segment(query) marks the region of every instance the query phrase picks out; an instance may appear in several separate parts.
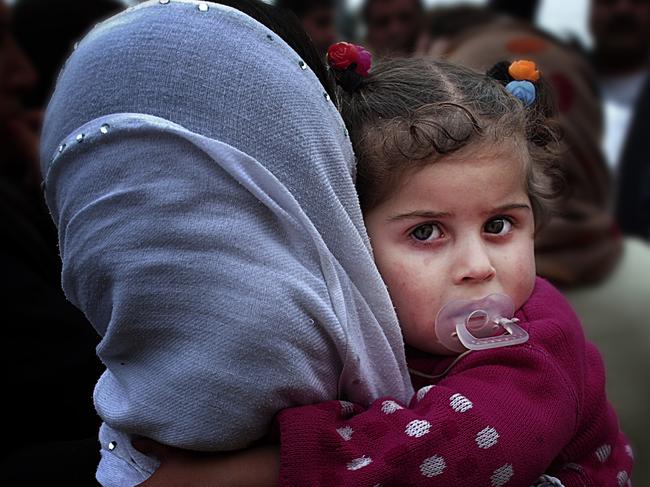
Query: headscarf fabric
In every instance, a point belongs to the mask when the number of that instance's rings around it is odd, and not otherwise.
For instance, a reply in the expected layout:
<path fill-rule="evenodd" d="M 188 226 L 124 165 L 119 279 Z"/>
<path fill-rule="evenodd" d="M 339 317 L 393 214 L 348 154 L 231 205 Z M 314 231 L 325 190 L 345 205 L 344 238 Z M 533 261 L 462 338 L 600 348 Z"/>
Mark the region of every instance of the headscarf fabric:
<path fill-rule="evenodd" d="M 181 448 L 211 451 L 244 448 L 267 433 L 273 417 L 281 408 L 338 398 L 365 404 L 386 394 L 406 402 L 412 393 L 405 362 L 403 341 L 388 293 L 375 267 L 353 182 L 354 158 L 344 125 L 330 98 L 307 65 L 275 33 L 235 9 L 207 2 L 155 0 L 133 7 L 96 27 L 79 45 L 63 69 L 46 114 L 42 146 L 42 163 L 48 205 L 59 232 L 63 287 L 69 300 L 83 311 L 102 338 L 97 351 L 106 368 L 95 389 L 95 406 L 104 423 L 100 436 L 103 458 L 97 475 L 103 485 L 129 485 L 144 480 L 156 464 L 133 449 L 129 441 L 135 433 Z"/>

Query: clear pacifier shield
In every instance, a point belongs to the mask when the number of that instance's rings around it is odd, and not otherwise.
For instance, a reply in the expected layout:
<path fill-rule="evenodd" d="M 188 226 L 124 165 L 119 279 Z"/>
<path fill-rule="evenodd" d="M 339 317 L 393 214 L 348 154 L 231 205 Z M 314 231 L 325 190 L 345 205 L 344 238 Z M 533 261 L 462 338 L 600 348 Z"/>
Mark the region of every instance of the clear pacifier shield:
<path fill-rule="evenodd" d="M 435 322 L 435 331 L 440 343 L 451 351 L 462 352 L 466 349 L 476 350 L 506 346 L 522 343 L 528 340 L 528 334 L 511 319 L 514 314 L 514 304 L 509 296 L 502 294 L 492 294 L 484 298 L 476 300 L 456 300 L 448 303 L 440 309 Z"/>

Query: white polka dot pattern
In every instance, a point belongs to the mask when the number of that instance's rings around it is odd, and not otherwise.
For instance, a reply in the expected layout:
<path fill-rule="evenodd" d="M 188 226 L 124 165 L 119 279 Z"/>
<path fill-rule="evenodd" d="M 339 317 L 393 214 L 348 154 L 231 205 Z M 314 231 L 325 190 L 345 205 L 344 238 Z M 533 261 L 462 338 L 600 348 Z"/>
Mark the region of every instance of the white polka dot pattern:
<path fill-rule="evenodd" d="M 467 398 L 460 394 L 456 393 L 450 397 L 450 405 L 453 410 L 457 412 L 461 413 L 465 412 L 473 407 L 473 403 L 467 399 Z"/>
<path fill-rule="evenodd" d="M 611 445 L 607 444 L 602 445 L 596 449 L 595 454 L 597 458 L 601 463 L 605 463 L 609 457 L 611 453 L 612 449 Z"/>
<path fill-rule="evenodd" d="M 555 477 L 544 474 L 538 479 L 536 481 L 531 487 L 564 487 L 561 481 Z"/>
<path fill-rule="evenodd" d="M 361 457 L 353 460 L 347 464 L 347 469 L 353 471 L 358 470 L 372 463 L 372 459 L 371 458 L 364 455 L 364 456 Z"/>
<path fill-rule="evenodd" d="M 351 438 L 353 433 L 353 429 L 351 427 L 347 426 L 345 427 L 337 428 L 337 430 L 336 430 L 339 434 L 345 441 L 349 441 Z"/>
<path fill-rule="evenodd" d="M 498 432 L 492 427 L 487 427 L 478 433 L 477 434 L 475 440 L 479 448 L 483 449 L 487 449 L 493 446 L 497 443 L 499 436 Z"/>
<path fill-rule="evenodd" d="M 433 477 L 442 474 L 446 467 L 446 464 L 443 458 L 437 455 L 435 455 L 424 460 L 420 467 L 421 474 L 426 477 Z"/>
<path fill-rule="evenodd" d="M 628 480 L 629 476 L 627 472 L 625 471 L 621 471 L 617 473 L 617 478 L 618 486 L 620 487 L 624 487 Z"/>
<path fill-rule="evenodd" d="M 429 432 L 431 425 L 428 421 L 424 420 L 413 420 L 407 424 L 406 429 L 405 427 L 405 432 L 408 436 L 417 438 L 423 436 Z"/>
<path fill-rule="evenodd" d="M 400 409 L 404 408 L 394 401 L 390 400 L 386 401 L 382 402 L 381 410 L 386 414 L 391 414 L 395 412 Z"/>
<path fill-rule="evenodd" d="M 418 390 L 416 397 L 417 397 L 417 401 L 421 401 L 424 397 L 434 386 L 432 385 L 428 385 Z"/>
<path fill-rule="evenodd" d="M 491 487 L 500 487 L 508 483 L 512 477 L 514 473 L 513 468 L 511 464 L 506 464 L 494 471 L 493 475 L 491 477 Z"/>

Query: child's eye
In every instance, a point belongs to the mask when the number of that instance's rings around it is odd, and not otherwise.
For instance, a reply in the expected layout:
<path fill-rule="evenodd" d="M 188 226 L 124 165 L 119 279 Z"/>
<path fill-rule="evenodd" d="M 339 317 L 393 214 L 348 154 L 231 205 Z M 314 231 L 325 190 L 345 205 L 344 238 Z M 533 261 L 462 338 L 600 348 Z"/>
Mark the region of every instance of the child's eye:
<path fill-rule="evenodd" d="M 485 233 L 499 235 L 505 234 L 509 233 L 512 228 L 512 222 L 508 219 L 504 217 L 499 217 L 488 221 L 484 226 Z"/>
<path fill-rule="evenodd" d="M 442 232 L 438 225 L 434 224 L 425 224 L 419 226 L 412 230 L 410 234 L 415 240 L 422 241 L 429 241 L 437 239 L 442 236 Z"/>

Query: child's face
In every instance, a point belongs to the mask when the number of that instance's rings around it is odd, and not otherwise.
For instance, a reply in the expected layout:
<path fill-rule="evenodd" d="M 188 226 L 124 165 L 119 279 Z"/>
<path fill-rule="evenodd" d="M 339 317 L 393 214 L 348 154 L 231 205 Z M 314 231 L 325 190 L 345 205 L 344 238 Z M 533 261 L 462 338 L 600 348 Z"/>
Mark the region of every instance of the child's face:
<path fill-rule="evenodd" d="M 378 267 L 394 303 L 406 343 L 423 351 L 440 354 L 451 354 L 438 341 L 434 332 L 435 318 L 440 308 L 451 300 L 481 298 L 493 293 L 502 293 L 511 297 L 517 310 L 532 293 L 535 276 L 534 247 L 534 221 L 530 201 L 524 186 L 524 166 L 521 151 L 515 151 L 505 154 L 453 155 L 405 175 L 390 198 L 365 214 L 365 220 Z"/>

